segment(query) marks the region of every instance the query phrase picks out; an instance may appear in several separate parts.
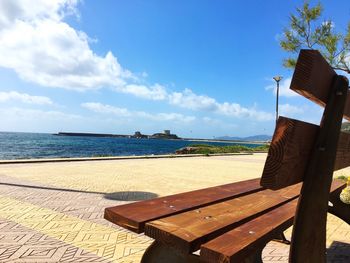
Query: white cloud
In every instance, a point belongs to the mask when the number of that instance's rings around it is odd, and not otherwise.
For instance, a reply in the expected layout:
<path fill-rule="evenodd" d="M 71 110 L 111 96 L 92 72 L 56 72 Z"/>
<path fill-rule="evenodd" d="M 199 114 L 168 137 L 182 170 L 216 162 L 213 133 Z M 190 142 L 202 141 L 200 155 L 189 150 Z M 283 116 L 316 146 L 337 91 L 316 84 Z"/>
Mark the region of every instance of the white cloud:
<path fill-rule="evenodd" d="M 61 112 L 63 111 L 50 110 L 48 111 L 36 109 L 15 107 L 0 107 L 0 112 L 1 126 L 0 130 L 5 131 L 39 132 L 56 133 L 60 131 L 88 131 L 100 124 L 99 120 L 92 120 L 76 114 Z"/>
<path fill-rule="evenodd" d="M 0 92 L 0 102 L 14 101 L 18 101 L 29 104 L 45 105 L 49 105 L 53 104 L 52 100 L 50 98 L 43 96 L 33 96 L 25 93 L 21 93 L 14 91 L 11 91 L 7 92 Z"/>
<path fill-rule="evenodd" d="M 127 117 L 131 116 L 131 114 L 128 110 L 124 108 L 120 108 L 112 106 L 94 102 L 88 102 L 86 103 L 82 103 L 81 105 L 82 107 L 98 113 L 102 113 L 113 114 L 118 115 L 122 117 Z"/>
<path fill-rule="evenodd" d="M 266 121 L 273 120 L 273 114 L 266 112 L 257 110 L 255 107 L 249 108 L 242 107 L 240 104 L 227 102 L 219 103 L 213 98 L 206 95 L 197 95 L 191 89 L 186 89 L 181 92 L 176 92 L 168 93 L 164 87 L 158 84 L 156 84 L 150 88 L 140 85 L 126 85 L 127 90 L 119 90 L 122 92 L 131 94 L 146 99 L 165 101 L 172 105 L 183 108 L 198 111 L 206 111 L 215 113 L 220 115 L 237 118 L 250 118 L 259 121 Z M 112 111 L 116 110 L 118 115 L 122 109 L 113 107 L 108 105 L 100 105 L 97 107 L 96 103 L 84 103 L 83 106 L 90 109 L 93 107 L 95 112 L 113 113 Z M 147 117 L 150 119 L 154 118 L 154 114 Z M 159 115 L 156 119 L 162 119 Z"/>
<path fill-rule="evenodd" d="M 282 79 L 280 83 L 279 91 L 279 95 L 281 96 L 288 97 L 294 97 L 299 96 L 298 94 L 290 89 L 290 86 L 292 78 L 291 77 L 287 77 L 289 78 Z M 274 95 L 276 95 L 277 91 L 276 84 L 274 81 L 274 83 L 266 87 L 265 86 L 265 90 L 272 90 Z"/>
<path fill-rule="evenodd" d="M 170 121 L 183 122 L 187 123 L 195 120 L 195 116 L 186 116 L 182 114 L 174 113 L 159 113 L 153 114 L 142 111 L 131 111 L 125 108 L 121 108 L 113 106 L 95 102 L 87 102 L 80 105 L 85 108 L 94 112 L 101 113 L 118 115 L 116 116 L 121 117 L 131 117 L 142 118 L 151 120 L 156 121 Z"/>
<path fill-rule="evenodd" d="M 226 103 L 218 104 L 218 111 L 219 113 L 227 116 L 243 118 L 248 118 L 253 119 L 259 121 L 268 121 L 273 119 L 273 115 L 270 113 L 262 111 L 259 111 L 254 108 L 247 108 L 243 107 L 238 104 L 234 103 L 230 103 L 224 102 Z"/>
<path fill-rule="evenodd" d="M 216 119 L 211 117 L 205 116 L 200 119 L 205 125 L 210 126 L 216 127 L 217 130 L 220 127 L 222 130 L 226 128 L 237 128 L 237 125 L 229 122 L 224 121 L 220 119 Z"/>
<path fill-rule="evenodd" d="M 133 84 L 127 84 L 129 85 L 121 86 L 117 87 L 117 90 L 121 92 L 129 94 L 146 99 L 157 100 L 165 100 L 167 97 L 167 92 L 164 86 L 157 84 L 154 85 L 149 87 L 143 85 Z"/>
<path fill-rule="evenodd" d="M 298 114 L 300 114 L 304 113 L 304 111 L 302 107 L 299 107 L 291 105 L 287 103 L 288 104 L 283 104 L 279 105 L 279 109 L 280 115 L 287 116 Z"/>
<path fill-rule="evenodd" d="M 13 107 L 9 108 L 0 108 L 0 110 L 1 116 L 5 116 L 5 119 L 9 117 L 9 116 L 17 122 L 21 120 L 27 120 L 25 121 L 32 120 L 53 120 L 57 121 L 62 120 L 66 121 L 69 120 L 75 120 L 83 118 L 80 115 L 70 114 L 58 111 L 46 111 L 34 109 L 28 109 Z"/>
<path fill-rule="evenodd" d="M 79 0 L 49 0 L 51 1 L 43 0 L 36 0 L 34 5 L 32 0 L 2 0 L 0 3 L 0 10 L 2 10 L 0 18 L 0 26 L 4 27 L 14 23 L 17 19 L 21 19 L 26 21 L 30 21 L 36 19 L 49 19 L 57 21 L 63 18 L 66 13 L 73 13 L 77 14 L 77 11 L 75 7 L 78 1 Z"/>
<path fill-rule="evenodd" d="M 171 121 L 188 123 L 194 121 L 196 118 L 193 116 L 187 116 L 182 114 L 176 113 L 161 113 L 153 114 L 141 112 L 137 112 L 140 114 L 139 116 L 151 119 L 151 120 L 160 121 Z"/>
<path fill-rule="evenodd" d="M 169 95 L 169 103 L 180 107 L 195 110 L 203 110 L 212 112 L 230 117 L 241 118 L 250 118 L 255 119 L 259 121 L 267 121 L 273 119 L 273 115 L 270 113 L 262 111 L 259 111 L 254 108 L 247 108 L 243 107 L 239 104 L 226 102 L 220 103 L 215 100 L 215 99 L 205 95 L 198 95 L 194 93 L 189 89 L 186 89 L 182 92 L 174 92 Z"/>
<path fill-rule="evenodd" d="M 216 100 L 212 98 L 205 95 L 198 95 L 194 93 L 190 89 L 186 89 L 182 92 L 174 92 L 169 95 L 169 103 L 173 105 L 179 106 L 185 108 L 195 110 L 206 110 L 211 111 L 216 109 L 217 107 L 216 103 L 217 104 Z"/>
<path fill-rule="evenodd" d="M 300 98 L 303 100 L 301 100 L 302 104 L 300 105 L 292 105 L 288 103 L 282 104 L 279 105 L 279 115 L 296 119 L 306 122 L 307 122 L 319 125 L 320 120 L 322 119 L 322 115 L 324 110 L 324 108 L 304 98 Z"/>
<path fill-rule="evenodd" d="M 251 118 L 262 121 L 274 119 L 271 114 L 252 108 L 246 108 L 236 103 L 223 102 L 219 103 L 213 98 L 206 95 L 198 95 L 188 89 L 181 92 L 168 92 L 165 87 L 159 84 L 149 85 L 139 85 L 141 76 L 137 76 L 121 66 L 116 57 L 109 51 L 103 57 L 94 53 L 90 46 L 91 40 L 86 33 L 76 30 L 66 23 L 63 19 L 68 15 L 78 13 L 76 8 L 79 0 L 37 0 L 34 5 L 31 0 L 1 0 L 0 5 L 0 67 L 8 68 L 14 70 L 21 79 L 47 87 L 55 87 L 82 91 L 108 87 L 118 92 L 129 94 L 141 98 L 160 101 L 165 101 L 172 105 L 188 109 L 214 112 L 223 115 L 238 118 Z M 166 119 L 165 116 L 157 116 L 158 119 Z M 180 118 L 176 115 L 171 115 L 173 119 Z"/>
<path fill-rule="evenodd" d="M 47 87 L 56 87 L 79 90 L 96 89 L 105 86 L 119 87 L 124 85 L 127 80 L 133 77 L 130 72 L 122 68 L 113 54 L 109 52 L 103 57 L 96 54 L 90 49 L 88 36 L 83 32 L 76 30 L 63 21 L 64 15 L 75 8 L 78 1 L 64 0 L 36 1 L 34 5 L 32 1 L 20 0 L 1 1 L 0 16 L 0 56 L 0 66 L 12 69 L 23 79 Z"/>
<path fill-rule="evenodd" d="M 210 117 L 204 116 L 206 117 L 202 117 L 202 121 L 209 124 L 217 124 L 221 122 L 217 120 Z"/>
<path fill-rule="evenodd" d="M 329 20 L 327 22 L 327 20 L 323 22 L 322 21 L 322 26 L 325 26 L 330 25 L 331 28 L 335 28 L 335 23 L 333 21 Z"/>

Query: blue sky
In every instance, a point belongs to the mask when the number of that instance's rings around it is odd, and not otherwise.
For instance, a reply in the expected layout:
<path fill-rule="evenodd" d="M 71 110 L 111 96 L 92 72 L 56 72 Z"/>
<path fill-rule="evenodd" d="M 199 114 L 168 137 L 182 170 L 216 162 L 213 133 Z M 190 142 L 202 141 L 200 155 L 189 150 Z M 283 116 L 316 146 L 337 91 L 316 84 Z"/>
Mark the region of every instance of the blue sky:
<path fill-rule="evenodd" d="M 30 0 L 0 0 L 0 131 L 53 132 L 63 131 L 131 134 L 137 130 L 149 134 L 168 129 L 182 137 L 210 138 L 223 135 L 244 136 L 259 134 L 272 134 L 275 122 L 275 100 L 273 76 L 280 73 L 284 78 L 281 84 L 280 111 L 282 115 L 318 124 L 322 112 L 320 108 L 288 90 L 292 71 L 282 68 L 282 60 L 287 55 L 280 49 L 278 40 L 283 30 L 288 24 L 288 15 L 304 1 L 208 1 L 198 0 L 176 1 L 135 0 L 125 1 L 106 0 L 102 1 L 84 0 L 36 0 L 36 6 Z M 322 1 L 325 10 L 322 18 L 334 20 L 337 31 L 344 29 L 350 19 L 350 3 L 345 0 L 332 1 Z"/>

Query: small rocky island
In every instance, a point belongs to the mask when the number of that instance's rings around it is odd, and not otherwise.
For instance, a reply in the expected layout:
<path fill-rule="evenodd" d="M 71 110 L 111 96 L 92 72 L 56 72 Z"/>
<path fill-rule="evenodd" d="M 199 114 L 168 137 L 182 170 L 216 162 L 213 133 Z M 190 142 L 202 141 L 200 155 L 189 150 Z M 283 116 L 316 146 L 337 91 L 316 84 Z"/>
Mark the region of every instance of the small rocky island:
<path fill-rule="evenodd" d="M 163 133 L 156 133 L 152 135 L 145 135 L 138 131 L 136 131 L 134 135 L 131 136 L 131 138 L 140 138 L 157 139 L 182 139 L 175 134 L 171 134 L 170 130 L 164 130 Z"/>

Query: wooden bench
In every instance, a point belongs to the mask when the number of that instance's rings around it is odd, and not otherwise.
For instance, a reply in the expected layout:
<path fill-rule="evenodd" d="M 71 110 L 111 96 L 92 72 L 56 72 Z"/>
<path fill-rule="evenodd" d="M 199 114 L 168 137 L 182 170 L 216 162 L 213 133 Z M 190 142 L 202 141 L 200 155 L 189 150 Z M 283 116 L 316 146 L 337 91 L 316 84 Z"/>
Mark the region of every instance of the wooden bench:
<path fill-rule="evenodd" d="M 327 211 L 341 218 L 350 224 L 350 206 L 342 203 L 339 199 L 339 195 L 346 183 L 336 179 L 332 181 L 333 171 L 350 166 L 350 134 L 341 133 L 340 129 L 343 116 L 350 119 L 350 99 L 347 99 L 348 83 L 346 78 L 338 75 L 317 51 L 309 50 L 301 50 L 291 84 L 291 89 L 326 108 L 320 126 L 283 117 L 279 118 L 270 147 L 261 179 L 255 179 L 208 188 L 109 208 L 105 209 L 105 219 L 137 233 L 144 233 L 155 240 L 143 255 L 142 262 L 262 262 L 261 255 L 262 250 L 268 242 L 276 238 L 288 244 L 282 232 L 294 224 L 290 252 L 290 262 L 326 262 L 326 221 Z"/>

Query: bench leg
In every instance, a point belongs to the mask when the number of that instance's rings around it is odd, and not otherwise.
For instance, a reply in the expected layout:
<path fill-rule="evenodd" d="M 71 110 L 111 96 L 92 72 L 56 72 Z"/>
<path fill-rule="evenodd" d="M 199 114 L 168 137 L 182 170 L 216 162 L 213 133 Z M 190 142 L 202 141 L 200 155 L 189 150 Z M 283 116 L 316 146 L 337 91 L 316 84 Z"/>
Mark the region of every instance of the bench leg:
<path fill-rule="evenodd" d="M 159 242 L 155 241 L 146 249 L 146 250 L 141 260 L 141 263 L 195 263 L 199 263 L 199 256 L 198 256 L 191 254 L 186 255 L 181 253 L 174 249 Z"/>
<path fill-rule="evenodd" d="M 254 254 L 246 258 L 243 263 L 263 263 L 262 256 L 262 252 L 263 248 L 259 250 Z"/>
<path fill-rule="evenodd" d="M 334 192 L 330 194 L 330 202 L 334 205 L 328 207 L 328 212 L 338 217 L 343 220 L 350 225 L 350 205 L 342 202 L 339 197 L 342 189 L 338 189 L 340 190 Z"/>
<path fill-rule="evenodd" d="M 273 239 L 273 241 L 278 242 L 289 245 L 291 244 L 291 240 L 290 242 L 285 236 L 283 232 L 280 234 L 279 234 L 277 238 Z"/>

